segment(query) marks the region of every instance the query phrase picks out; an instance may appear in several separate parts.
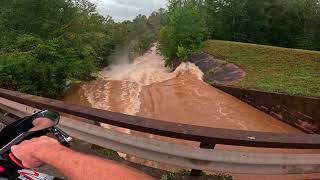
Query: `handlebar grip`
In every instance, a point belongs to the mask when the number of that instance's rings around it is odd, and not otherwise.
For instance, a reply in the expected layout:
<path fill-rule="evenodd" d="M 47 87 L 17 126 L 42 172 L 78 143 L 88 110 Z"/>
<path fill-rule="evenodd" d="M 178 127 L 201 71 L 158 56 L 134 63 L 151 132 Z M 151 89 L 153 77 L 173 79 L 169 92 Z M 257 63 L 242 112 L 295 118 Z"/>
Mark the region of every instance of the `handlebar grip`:
<path fill-rule="evenodd" d="M 26 169 L 25 165 L 24 167 L 21 161 L 19 160 L 17 160 L 19 159 L 15 157 L 13 153 L 10 153 L 9 156 L 10 159 L 17 165 L 22 168 Z"/>

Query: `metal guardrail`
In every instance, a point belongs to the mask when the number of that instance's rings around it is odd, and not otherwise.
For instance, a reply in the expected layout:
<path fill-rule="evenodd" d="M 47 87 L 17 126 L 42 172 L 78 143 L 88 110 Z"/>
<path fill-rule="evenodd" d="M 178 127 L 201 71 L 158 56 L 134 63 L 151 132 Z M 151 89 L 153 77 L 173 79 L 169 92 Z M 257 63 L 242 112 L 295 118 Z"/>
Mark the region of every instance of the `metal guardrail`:
<path fill-rule="evenodd" d="M 21 93 L 0 88 L 0 97 L 16 102 L 40 109 L 47 109 L 54 110 L 68 114 L 103 123 L 151 134 L 186 140 L 194 141 L 212 145 L 218 144 L 253 147 L 276 148 L 305 149 L 320 149 L 320 135 L 298 134 L 284 134 L 260 132 L 233 130 L 221 129 L 174 123 L 139 117 L 126 115 L 118 113 L 102 110 L 76 105 L 60 101 Z"/>
<path fill-rule="evenodd" d="M 189 168 L 213 171 L 219 171 L 235 173 L 268 174 L 285 174 L 316 173 L 320 173 L 320 155 L 316 154 L 308 155 L 296 155 L 249 153 L 229 152 L 225 152 L 218 150 L 212 150 L 216 144 L 240 146 L 274 148 L 307 149 L 320 149 L 320 135 L 294 134 L 282 134 L 234 130 L 220 129 L 165 122 L 157 120 L 131 116 L 75 105 L 60 101 L 29 95 L 7 90 L 0 89 L 0 108 L 17 116 L 21 117 L 35 112 L 41 109 L 49 109 L 95 121 L 142 132 L 179 139 L 200 142 L 201 144 L 200 148 L 196 148 L 163 142 L 135 136 L 123 134 L 92 125 L 64 118 L 61 124 L 62 128 L 76 138 L 107 148 L 133 155 L 143 158 L 168 164 Z M 200 171 L 194 171 L 195 175 Z"/>
<path fill-rule="evenodd" d="M 226 172 L 244 174 L 288 174 L 311 173 L 316 173 L 320 172 L 320 155 L 306 155 L 300 154 L 298 155 L 254 153 L 226 152 L 219 150 L 214 150 L 196 148 L 192 147 L 164 142 L 141 137 L 138 137 L 110 130 L 100 127 L 70 119 L 62 116 L 60 127 L 69 134 L 74 137 L 90 143 L 142 158 L 186 168 L 190 168 L 211 171 Z M 0 98 L 0 108 L 17 116 L 22 117 L 29 115 L 39 110 L 34 108 Z"/>

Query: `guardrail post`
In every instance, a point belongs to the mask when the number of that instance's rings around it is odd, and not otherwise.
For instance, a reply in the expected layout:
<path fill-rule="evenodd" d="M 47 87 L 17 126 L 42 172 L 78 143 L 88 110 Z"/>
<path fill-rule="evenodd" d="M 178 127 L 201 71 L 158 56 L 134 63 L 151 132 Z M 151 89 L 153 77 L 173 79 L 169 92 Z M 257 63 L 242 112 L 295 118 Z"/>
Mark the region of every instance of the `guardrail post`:
<path fill-rule="evenodd" d="M 202 142 L 201 141 L 200 148 L 205 149 L 214 149 L 216 145 L 217 144 L 213 144 Z M 200 176 L 202 172 L 202 170 L 192 169 L 190 175 L 193 176 Z"/>

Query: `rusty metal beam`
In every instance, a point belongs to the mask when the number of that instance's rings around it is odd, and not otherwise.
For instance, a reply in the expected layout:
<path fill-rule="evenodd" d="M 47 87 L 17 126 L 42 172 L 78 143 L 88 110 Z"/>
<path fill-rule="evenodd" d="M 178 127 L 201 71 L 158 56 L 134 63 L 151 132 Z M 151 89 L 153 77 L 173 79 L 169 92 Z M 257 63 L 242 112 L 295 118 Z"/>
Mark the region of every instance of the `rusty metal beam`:
<path fill-rule="evenodd" d="M 239 146 L 275 148 L 307 149 L 320 149 L 320 135 L 294 134 L 283 134 L 260 132 L 220 129 L 175 123 L 173 123 L 139 117 L 131 116 L 113 112 L 86 107 L 72 104 L 61 101 L 40 97 L 25 94 L 0 88 L 0 97 L 16 102 L 41 109 L 50 109 L 88 119 L 104 123 L 129 129 L 147 133 L 179 139 L 195 141 L 210 144 L 219 144 Z"/>

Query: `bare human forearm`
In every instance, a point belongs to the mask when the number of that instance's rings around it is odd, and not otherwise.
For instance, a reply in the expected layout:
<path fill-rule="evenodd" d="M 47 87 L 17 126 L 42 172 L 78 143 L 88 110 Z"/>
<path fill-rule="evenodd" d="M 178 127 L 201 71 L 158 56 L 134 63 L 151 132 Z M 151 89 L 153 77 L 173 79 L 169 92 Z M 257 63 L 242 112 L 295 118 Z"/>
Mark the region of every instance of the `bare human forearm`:
<path fill-rule="evenodd" d="M 125 166 L 119 165 L 118 163 L 111 161 L 102 159 L 97 157 L 86 155 L 81 154 L 61 146 L 61 147 L 49 149 L 53 152 L 39 152 L 36 156 L 37 158 L 42 160 L 45 163 L 52 166 L 65 175 L 71 179 L 82 179 L 86 180 L 91 179 L 102 179 L 106 180 L 108 179 L 112 180 L 113 179 L 117 180 L 122 179 L 137 179 L 141 180 L 146 179 L 152 179 L 145 175 L 140 173 L 135 170 Z"/>
<path fill-rule="evenodd" d="M 50 138 L 46 137 L 39 138 L 24 142 L 20 145 L 16 146 L 12 148 L 12 152 L 20 159 L 25 166 L 29 167 L 33 167 L 32 163 L 33 164 L 39 164 L 39 162 L 47 164 L 55 168 L 70 179 L 75 180 L 117 180 L 126 179 L 133 180 L 137 179 L 142 180 L 148 180 L 152 179 L 152 178 L 136 170 L 113 161 L 107 160 L 100 158 L 75 152 L 61 145 L 54 140 Z M 31 151 L 26 156 L 27 151 Z"/>

